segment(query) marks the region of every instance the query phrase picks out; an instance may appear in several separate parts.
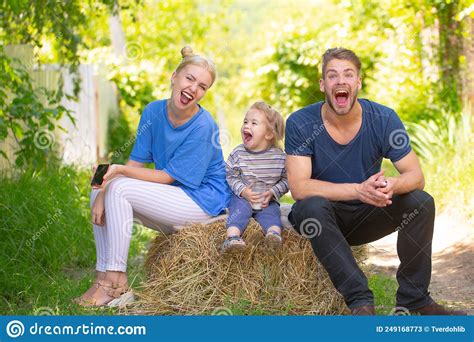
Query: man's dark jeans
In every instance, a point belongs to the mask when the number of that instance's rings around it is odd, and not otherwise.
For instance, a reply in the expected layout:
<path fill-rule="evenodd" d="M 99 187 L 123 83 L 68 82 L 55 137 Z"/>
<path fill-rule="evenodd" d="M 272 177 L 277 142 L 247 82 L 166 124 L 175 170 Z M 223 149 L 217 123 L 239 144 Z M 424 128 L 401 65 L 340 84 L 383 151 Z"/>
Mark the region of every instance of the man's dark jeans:
<path fill-rule="evenodd" d="M 401 263 L 397 272 L 397 279 L 399 286 L 396 297 L 397 305 L 410 309 L 420 308 L 433 302 L 428 291 L 431 275 L 431 250 L 435 211 L 434 200 L 427 192 L 416 190 L 406 194 L 393 196 L 391 205 L 383 208 L 375 207 L 364 203 L 332 202 L 322 197 L 316 196 L 295 202 L 289 217 L 290 222 L 298 232 L 309 239 L 315 254 L 327 271 L 332 282 L 336 288 L 343 296 L 348 307 L 353 308 L 365 305 L 373 305 L 373 295 L 368 286 L 367 278 L 358 266 L 352 253 L 350 246 L 360 245 L 377 240 L 393 232 L 398 231 L 397 250 Z"/>

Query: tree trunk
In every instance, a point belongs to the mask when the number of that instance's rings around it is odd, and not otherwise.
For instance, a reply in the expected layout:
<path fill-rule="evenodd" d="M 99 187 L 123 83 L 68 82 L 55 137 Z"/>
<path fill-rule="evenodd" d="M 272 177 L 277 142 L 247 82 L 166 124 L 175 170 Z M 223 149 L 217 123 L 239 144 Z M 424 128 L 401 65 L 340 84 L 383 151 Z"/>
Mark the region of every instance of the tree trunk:
<path fill-rule="evenodd" d="M 464 55 L 466 59 L 465 65 L 465 69 L 463 71 L 463 102 L 470 105 L 471 113 L 474 117 L 474 19 L 469 16 L 465 20 L 466 30 L 468 33 L 466 37 L 463 42 Z"/>
<path fill-rule="evenodd" d="M 120 8 L 118 1 L 115 1 L 112 13 L 109 19 L 109 25 L 111 37 L 112 44 L 115 54 L 119 57 L 123 58 L 124 60 L 127 58 L 126 43 L 125 35 L 123 29 L 120 17 Z"/>
<path fill-rule="evenodd" d="M 448 108 L 454 111 L 459 111 L 461 108 L 461 102 L 460 97 L 462 92 L 462 88 L 460 68 L 459 58 L 462 51 L 462 39 L 460 23 L 455 17 L 459 5 L 457 0 L 448 3 L 442 2 L 435 5 L 437 10 L 437 14 L 439 22 L 439 62 L 441 75 L 441 91 L 440 95 L 443 102 L 447 104 Z"/>

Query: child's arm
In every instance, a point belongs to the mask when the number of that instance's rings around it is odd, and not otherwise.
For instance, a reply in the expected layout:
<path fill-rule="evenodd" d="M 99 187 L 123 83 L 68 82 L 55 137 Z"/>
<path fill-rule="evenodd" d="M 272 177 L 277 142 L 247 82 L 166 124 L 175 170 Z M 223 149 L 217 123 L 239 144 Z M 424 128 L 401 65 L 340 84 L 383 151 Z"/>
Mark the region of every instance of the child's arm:
<path fill-rule="evenodd" d="M 271 188 L 272 193 L 276 200 L 279 200 L 279 198 L 289 191 L 288 181 L 286 168 L 284 167 L 283 166 L 282 172 L 282 176 L 280 180 Z"/>
<path fill-rule="evenodd" d="M 226 179 L 230 187 L 234 194 L 241 197 L 241 193 L 242 193 L 246 186 L 242 180 L 241 175 L 242 175 L 240 167 L 238 163 L 237 156 L 234 150 L 229 156 L 226 162 Z"/>

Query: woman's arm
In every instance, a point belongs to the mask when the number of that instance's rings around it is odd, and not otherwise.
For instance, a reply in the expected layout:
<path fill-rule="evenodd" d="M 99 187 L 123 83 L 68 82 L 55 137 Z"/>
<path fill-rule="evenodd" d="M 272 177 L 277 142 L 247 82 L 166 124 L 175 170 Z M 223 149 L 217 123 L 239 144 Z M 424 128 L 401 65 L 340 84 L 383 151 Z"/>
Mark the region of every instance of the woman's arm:
<path fill-rule="evenodd" d="M 109 168 L 103 179 L 102 188 L 105 186 L 106 182 L 120 176 L 124 176 L 141 180 L 159 183 L 164 184 L 172 184 L 175 180 L 165 172 L 161 170 L 157 170 L 145 168 L 143 163 L 141 163 L 129 160 L 126 165 L 112 164 Z"/>
<path fill-rule="evenodd" d="M 139 162 L 129 159 L 127 163 L 124 165 L 129 166 L 143 168 L 145 167 L 145 163 Z"/>

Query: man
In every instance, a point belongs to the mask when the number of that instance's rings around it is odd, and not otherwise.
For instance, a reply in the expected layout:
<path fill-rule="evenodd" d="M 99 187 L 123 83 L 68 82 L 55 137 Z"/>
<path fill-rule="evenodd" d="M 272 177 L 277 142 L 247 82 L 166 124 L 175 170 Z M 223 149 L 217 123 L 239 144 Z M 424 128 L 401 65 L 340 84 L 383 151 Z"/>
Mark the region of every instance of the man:
<path fill-rule="evenodd" d="M 412 313 L 427 315 L 454 315 L 466 313 L 447 309 L 433 301 L 428 291 L 431 275 L 431 249 L 435 212 L 434 199 L 423 190 L 424 178 L 417 156 L 411 148 L 406 130 L 396 113 L 391 109 L 371 101 L 357 98 L 358 92 L 361 88 L 360 61 L 354 52 L 343 48 L 334 48 L 326 51 L 323 57 L 321 91 L 325 93 L 325 101 L 315 103 L 293 113 L 287 121 L 285 148 L 287 155 L 287 166 L 289 185 L 293 197 L 296 201 L 289 216 L 290 221 L 297 231 L 310 240 L 314 253 L 327 271 L 335 287 L 343 296 L 353 315 L 375 315 L 373 295 L 368 286 L 367 279 L 355 261 L 350 246 L 364 244 L 381 238 L 398 230 L 397 250 L 401 263 L 397 272 L 398 289 L 397 294 L 397 306 L 408 309 Z M 399 172 L 399 176 L 386 178 L 381 170 L 382 157 L 389 158 Z"/>

